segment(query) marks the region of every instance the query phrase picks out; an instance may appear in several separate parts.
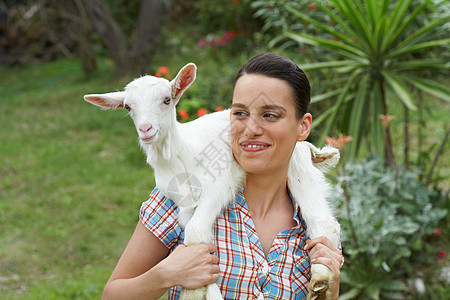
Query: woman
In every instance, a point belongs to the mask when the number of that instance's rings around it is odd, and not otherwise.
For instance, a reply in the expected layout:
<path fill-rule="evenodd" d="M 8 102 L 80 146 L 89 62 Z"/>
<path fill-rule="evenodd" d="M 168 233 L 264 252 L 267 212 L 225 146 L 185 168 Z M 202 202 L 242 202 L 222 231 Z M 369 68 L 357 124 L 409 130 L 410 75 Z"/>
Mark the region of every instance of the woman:
<path fill-rule="evenodd" d="M 305 227 L 298 207 L 287 190 L 287 174 L 290 158 L 297 141 L 304 141 L 310 133 L 312 117 L 307 111 L 310 98 L 310 87 L 307 77 L 297 65 L 286 58 L 273 54 L 260 54 L 251 59 L 238 73 L 234 86 L 231 114 L 231 141 L 234 157 L 247 174 L 245 189 L 238 194 L 235 201 L 225 208 L 217 220 L 213 231 L 215 244 L 183 245 L 183 231 L 177 221 L 177 208 L 173 202 L 165 197 L 155 188 L 149 200 L 141 206 L 140 220 L 130 241 L 105 287 L 104 299 L 157 299 L 169 289 L 169 299 L 177 299 L 181 287 L 192 289 L 217 282 L 225 299 L 302 299 L 306 297 L 310 276 L 309 271 L 311 263 L 325 264 L 335 274 L 331 288 L 334 299 L 338 298 L 340 269 L 342 258 L 341 252 L 325 236 L 308 241 L 305 235 Z"/>

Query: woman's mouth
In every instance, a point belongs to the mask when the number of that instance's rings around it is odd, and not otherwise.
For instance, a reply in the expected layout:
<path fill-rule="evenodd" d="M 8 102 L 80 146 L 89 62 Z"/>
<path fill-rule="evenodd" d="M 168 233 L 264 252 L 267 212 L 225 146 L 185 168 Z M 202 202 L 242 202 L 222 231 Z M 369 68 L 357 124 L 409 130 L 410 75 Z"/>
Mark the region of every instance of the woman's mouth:
<path fill-rule="evenodd" d="M 265 142 L 261 142 L 251 141 L 253 142 L 248 141 L 246 142 L 239 143 L 244 152 L 257 152 L 265 150 L 270 147 L 270 144 L 264 143 Z"/>

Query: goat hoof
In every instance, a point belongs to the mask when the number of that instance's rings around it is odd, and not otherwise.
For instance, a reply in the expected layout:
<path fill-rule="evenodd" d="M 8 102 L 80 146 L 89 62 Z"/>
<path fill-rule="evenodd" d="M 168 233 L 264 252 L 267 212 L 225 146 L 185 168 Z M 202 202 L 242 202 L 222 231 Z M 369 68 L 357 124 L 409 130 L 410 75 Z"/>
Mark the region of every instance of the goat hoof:
<path fill-rule="evenodd" d="M 308 296 L 308 300 L 327 300 L 327 296 L 326 292 L 328 291 L 329 287 L 329 285 L 327 281 L 319 281 L 315 283 L 314 283 Z"/>

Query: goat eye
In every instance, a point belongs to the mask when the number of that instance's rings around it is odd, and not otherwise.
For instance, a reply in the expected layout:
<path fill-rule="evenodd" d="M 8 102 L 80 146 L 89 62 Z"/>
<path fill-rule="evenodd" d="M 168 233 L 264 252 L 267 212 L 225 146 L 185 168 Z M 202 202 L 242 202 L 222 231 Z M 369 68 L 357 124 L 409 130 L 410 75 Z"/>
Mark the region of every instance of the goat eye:
<path fill-rule="evenodd" d="M 125 103 L 124 108 L 129 111 L 131 110 L 131 107 L 127 104 L 126 105 Z"/>
<path fill-rule="evenodd" d="M 165 105 L 169 105 L 171 101 L 172 100 L 168 97 L 166 97 L 163 102 Z"/>

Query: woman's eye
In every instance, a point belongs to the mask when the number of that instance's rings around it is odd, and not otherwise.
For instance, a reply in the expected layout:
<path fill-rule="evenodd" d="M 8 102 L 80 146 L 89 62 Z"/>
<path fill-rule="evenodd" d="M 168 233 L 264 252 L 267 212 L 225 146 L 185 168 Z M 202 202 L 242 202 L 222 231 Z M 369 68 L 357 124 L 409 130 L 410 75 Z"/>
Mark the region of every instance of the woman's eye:
<path fill-rule="evenodd" d="M 243 111 L 241 111 L 237 110 L 239 111 L 235 111 L 233 112 L 233 116 L 234 116 L 239 119 L 240 119 L 244 118 L 247 114 Z"/>
<path fill-rule="evenodd" d="M 125 103 L 124 108 L 129 111 L 131 110 L 131 107 L 127 104 L 126 105 Z"/>
<path fill-rule="evenodd" d="M 247 114 L 245 112 L 241 111 L 234 111 L 232 114 L 235 116 L 244 116 Z"/>
<path fill-rule="evenodd" d="M 166 97 L 163 102 L 165 105 L 169 105 L 171 101 L 172 100 L 168 97 Z"/>
<path fill-rule="evenodd" d="M 280 117 L 279 115 L 272 113 L 265 113 L 264 116 L 265 118 L 274 119 L 279 119 Z"/>

